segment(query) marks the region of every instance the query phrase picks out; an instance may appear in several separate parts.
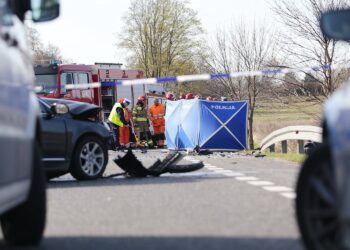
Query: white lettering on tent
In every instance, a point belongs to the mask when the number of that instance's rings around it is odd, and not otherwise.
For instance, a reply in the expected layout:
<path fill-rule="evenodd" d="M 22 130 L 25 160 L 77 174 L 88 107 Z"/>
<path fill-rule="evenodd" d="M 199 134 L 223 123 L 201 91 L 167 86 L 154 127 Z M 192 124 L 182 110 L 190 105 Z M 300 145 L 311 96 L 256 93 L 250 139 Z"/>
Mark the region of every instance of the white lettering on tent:
<path fill-rule="evenodd" d="M 215 105 L 211 105 L 211 109 L 222 110 L 234 110 L 236 109 L 235 106 L 231 105 L 233 106 L 225 106 Z"/>

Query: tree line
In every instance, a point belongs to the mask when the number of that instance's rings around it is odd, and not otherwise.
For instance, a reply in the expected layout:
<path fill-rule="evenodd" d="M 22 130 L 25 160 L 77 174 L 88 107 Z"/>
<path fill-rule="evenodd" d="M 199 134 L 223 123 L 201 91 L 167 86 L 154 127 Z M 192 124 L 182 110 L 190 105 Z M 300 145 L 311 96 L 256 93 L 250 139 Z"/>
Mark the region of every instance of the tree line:
<path fill-rule="evenodd" d="M 146 77 L 174 76 L 179 75 L 209 73 L 222 73 L 246 71 L 253 71 L 270 68 L 302 68 L 307 66 L 324 65 L 332 65 L 344 62 L 349 58 L 345 45 L 327 38 L 322 35 L 319 25 L 319 19 L 322 12 L 350 6 L 349 0 L 308 0 L 295 2 L 287 0 L 272 0 L 271 9 L 275 17 L 275 22 L 279 22 L 284 29 L 277 30 L 265 23 L 249 23 L 244 20 L 238 23 L 218 29 L 210 41 L 208 42 L 196 11 L 191 8 L 188 1 L 182 0 L 131 0 L 129 8 L 123 19 L 124 25 L 123 32 L 119 34 L 117 44 L 118 49 L 126 49 L 128 67 L 143 70 Z M 225 96 L 233 100 L 248 100 L 249 104 L 248 122 L 250 147 L 254 148 L 254 137 L 253 133 L 254 115 L 258 98 L 264 97 L 280 99 L 286 96 L 294 96 L 298 98 L 307 97 L 318 102 L 322 102 L 342 84 L 350 75 L 349 69 L 335 70 L 328 68 L 315 72 L 293 73 L 280 77 L 257 76 L 237 78 L 219 78 L 206 82 L 193 82 L 173 85 L 165 83 L 166 87 L 178 94 L 190 91 L 203 96 Z M 29 42 L 32 49 L 35 63 L 46 63 L 52 58 L 65 61 L 59 48 L 51 44 L 47 45 L 43 44 L 38 33 L 34 28 L 29 26 L 28 31 Z"/>
<path fill-rule="evenodd" d="M 26 24 L 27 38 L 28 44 L 32 52 L 32 57 L 34 65 L 35 64 L 45 64 L 49 63 L 53 59 L 60 61 L 67 61 L 63 56 L 60 49 L 55 45 L 48 43 L 50 44 L 45 44 L 43 43 L 38 31 L 32 26 L 28 24 Z"/>
<path fill-rule="evenodd" d="M 129 65 L 144 70 L 147 77 L 157 77 L 173 75 L 204 73 L 218 73 L 248 71 L 254 71 L 269 68 L 302 68 L 306 66 L 325 65 L 332 65 L 343 62 L 348 59 L 344 46 L 323 36 L 319 24 L 319 19 L 322 12 L 346 7 L 350 5 L 348 0 L 306 0 L 302 2 L 297 2 L 286 0 L 275 0 L 271 6 L 276 22 L 280 22 L 283 26 L 283 30 L 277 31 L 265 24 L 248 23 L 243 21 L 234 25 L 218 29 L 212 42 L 205 41 L 201 24 L 196 12 L 190 8 L 188 2 L 180 0 L 132 0 L 124 19 L 125 28 L 120 36 L 118 46 L 127 50 Z M 254 113 L 258 97 L 263 95 L 271 97 L 281 97 L 291 95 L 298 97 L 308 97 L 321 102 L 339 87 L 350 74 L 348 70 L 334 70 L 329 68 L 315 72 L 305 72 L 301 74 L 288 74 L 282 77 L 245 77 L 232 79 L 220 78 L 205 83 L 190 83 L 167 86 L 178 94 L 184 91 L 192 91 L 204 95 L 226 96 L 234 100 L 248 100 L 249 104 L 248 124 L 249 128 L 249 141 L 250 147 L 254 147 L 253 131 Z"/>

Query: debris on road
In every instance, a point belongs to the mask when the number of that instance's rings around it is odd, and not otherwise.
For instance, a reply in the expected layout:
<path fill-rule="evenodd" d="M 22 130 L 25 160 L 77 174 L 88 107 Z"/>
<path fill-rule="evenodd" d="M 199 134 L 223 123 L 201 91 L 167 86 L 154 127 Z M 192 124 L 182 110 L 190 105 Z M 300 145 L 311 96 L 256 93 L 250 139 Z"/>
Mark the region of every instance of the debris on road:
<path fill-rule="evenodd" d="M 259 150 L 257 151 L 255 151 L 252 153 L 254 157 L 264 157 L 267 155 L 261 154 L 263 153 Z"/>
<path fill-rule="evenodd" d="M 114 159 L 114 161 L 119 167 L 125 171 L 124 175 L 132 177 L 136 177 L 159 176 L 165 173 L 181 173 L 195 171 L 200 169 L 204 167 L 203 162 L 199 161 L 198 163 L 194 163 L 181 165 L 176 164 L 185 156 L 179 152 L 170 152 L 162 161 L 158 159 L 152 166 L 148 168 L 144 167 L 142 163 L 135 157 L 135 156 L 130 149 L 125 155 L 125 156 Z M 114 175 L 108 176 L 111 177 L 115 176 L 123 174 L 118 174 Z"/>

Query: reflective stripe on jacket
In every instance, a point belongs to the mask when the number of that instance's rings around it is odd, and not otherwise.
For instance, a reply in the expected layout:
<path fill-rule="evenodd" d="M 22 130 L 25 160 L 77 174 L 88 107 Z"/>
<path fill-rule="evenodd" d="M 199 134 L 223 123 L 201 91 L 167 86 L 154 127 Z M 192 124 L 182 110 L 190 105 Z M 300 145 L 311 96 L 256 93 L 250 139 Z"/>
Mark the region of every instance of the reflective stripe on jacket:
<path fill-rule="evenodd" d="M 143 107 L 139 105 L 136 105 L 133 109 L 133 120 L 136 122 L 147 122 L 148 120 L 147 116 L 147 112 L 146 108 Z"/>
<path fill-rule="evenodd" d="M 120 127 L 123 127 L 124 125 L 117 113 L 116 110 L 118 108 L 119 108 L 123 109 L 123 105 L 122 107 L 121 103 L 117 102 L 113 107 L 110 114 L 108 118 L 109 121 L 116 125 Z"/>

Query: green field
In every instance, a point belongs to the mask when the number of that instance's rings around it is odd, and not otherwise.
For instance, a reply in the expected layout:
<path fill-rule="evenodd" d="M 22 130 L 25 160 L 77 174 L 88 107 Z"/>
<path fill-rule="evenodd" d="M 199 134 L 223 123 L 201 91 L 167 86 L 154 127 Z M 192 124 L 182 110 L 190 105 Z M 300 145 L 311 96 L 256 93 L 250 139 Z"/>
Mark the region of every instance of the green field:
<path fill-rule="evenodd" d="M 257 102 L 257 106 L 255 111 L 253 127 L 255 145 L 259 147 L 261 140 L 265 138 L 267 135 L 276 130 L 287 126 L 300 125 L 312 125 L 319 126 L 322 109 L 322 105 L 320 102 L 312 101 L 307 101 L 307 99 L 297 99 L 289 98 L 282 101 L 278 100 L 261 100 Z M 274 157 L 300 163 L 305 159 L 305 155 L 297 154 L 297 141 L 288 141 L 288 154 L 284 154 L 280 153 L 280 145 L 275 145 L 276 153 L 271 153 L 267 150 L 262 154 L 266 154 L 269 157 Z"/>
<path fill-rule="evenodd" d="M 280 158 L 281 159 L 290 161 L 298 163 L 302 163 L 305 159 L 306 155 L 305 154 L 289 153 L 288 154 L 276 153 L 264 152 L 264 154 L 268 157 Z"/>
<path fill-rule="evenodd" d="M 257 102 L 254 118 L 253 129 L 254 127 L 254 138 L 255 142 L 259 144 L 261 140 L 265 137 L 270 133 L 276 130 L 287 126 L 296 125 L 313 125 L 318 126 L 320 122 L 322 108 L 322 104 L 318 102 L 314 101 L 307 101 L 307 99 L 295 99 L 291 98 L 280 101 L 281 100 L 261 100 Z"/>

